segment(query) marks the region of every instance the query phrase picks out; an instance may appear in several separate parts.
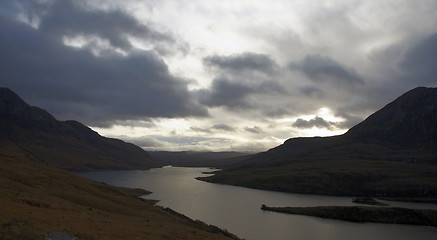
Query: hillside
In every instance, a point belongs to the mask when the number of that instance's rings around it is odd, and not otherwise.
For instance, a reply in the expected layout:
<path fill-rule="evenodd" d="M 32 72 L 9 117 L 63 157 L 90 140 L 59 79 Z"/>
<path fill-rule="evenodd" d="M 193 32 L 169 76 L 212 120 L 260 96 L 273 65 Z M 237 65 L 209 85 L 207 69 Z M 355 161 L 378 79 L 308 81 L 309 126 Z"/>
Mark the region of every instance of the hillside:
<path fill-rule="evenodd" d="M 141 195 L 148 192 L 141 190 L 134 190 L 115 187 L 79 177 L 69 172 L 41 164 L 38 160 L 21 153 L 0 149 L 0 239 L 44 239 L 45 235 L 54 232 L 62 232 L 84 240 L 97 239 L 101 240 L 128 239 L 205 239 L 232 239 L 232 235 L 217 228 L 179 216 L 174 213 L 152 205 L 132 195 Z"/>
<path fill-rule="evenodd" d="M 350 129 L 344 136 L 349 141 L 372 143 L 406 149 L 422 149 L 428 151 L 437 152 L 437 88 L 431 88 L 419 87 L 404 94 L 375 113 L 370 116 L 364 121 Z"/>
<path fill-rule="evenodd" d="M 427 198 L 437 198 L 437 89 L 420 87 L 409 91 L 370 116 L 343 135 L 330 137 L 297 138 L 289 139 L 283 144 L 266 152 L 255 155 L 245 161 L 243 165 L 237 168 L 221 171 L 214 176 L 201 179 L 206 181 L 238 185 L 255 188 L 302 193 L 337 195 L 346 195 Z"/>
<path fill-rule="evenodd" d="M 10 90 L 6 88 L 0 88 L 0 148 L 21 152 L 29 155 L 51 166 L 76 171 L 115 169 L 146 169 L 163 165 L 152 159 L 146 151 L 132 144 L 116 139 L 107 138 L 103 137 L 77 121 L 58 121 L 54 117 L 44 110 L 37 107 L 30 106 L 14 93 Z"/>

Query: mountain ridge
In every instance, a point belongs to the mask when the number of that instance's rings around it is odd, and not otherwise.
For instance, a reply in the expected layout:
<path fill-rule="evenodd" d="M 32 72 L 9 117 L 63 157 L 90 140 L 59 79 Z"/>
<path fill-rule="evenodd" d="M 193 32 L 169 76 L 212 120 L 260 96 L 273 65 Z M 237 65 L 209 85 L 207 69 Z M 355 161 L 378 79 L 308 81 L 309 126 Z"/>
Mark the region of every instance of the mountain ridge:
<path fill-rule="evenodd" d="M 437 88 L 418 87 L 407 92 L 388 104 L 378 111 L 371 115 L 362 122 L 353 127 L 345 133 L 345 136 L 355 138 L 367 138 L 374 141 L 380 140 L 384 140 L 394 145 L 398 145 L 402 147 L 418 147 L 418 144 L 427 144 L 421 147 L 435 147 L 437 144 L 437 127 L 435 123 L 437 122 Z M 401 141 L 408 138 L 408 143 Z"/>
<path fill-rule="evenodd" d="M 291 192 L 316 194 L 339 195 L 403 197 L 437 197 L 437 88 L 430 88 L 418 87 L 407 92 L 377 111 L 342 135 L 326 137 L 290 138 L 281 145 L 262 153 L 257 154 L 245 160 L 239 167 L 218 172 L 213 176 L 198 179 L 212 182 L 229 184 L 264 189 Z"/>
<path fill-rule="evenodd" d="M 417 152 L 423 151 L 430 152 L 437 154 L 437 88 L 432 88 L 418 87 L 407 92 L 383 107 L 370 116 L 341 135 L 326 137 L 305 137 L 291 138 L 287 140 L 281 145 L 259 154 L 251 159 L 247 160 L 248 163 L 253 160 L 259 162 L 258 158 L 270 157 L 274 161 L 274 156 L 291 155 L 307 155 L 305 156 L 298 156 L 304 158 L 316 154 L 315 150 L 322 151 L 323 149 L 325 155 L 330 152 L 339 147 L 344 147 L 353 144 L 357 144 L 348 150 L 344 149 L 342 153 L 352 155 L 353 157 L 378 159 L 380 158 L 373 148 L 366 150 L 365 147 L 376 148 L 380 151 L 390 153 L 396 155 L 402 148 L 405 157 L 400 157 L 396 156 L 391 160 L 396 160 L 403 161 L 413 155 L 417 155 Z M 417 100 L 417 95 L 424 95 Z M 426 156 L 423 156 L 425 161 L 429 160 Z M 413 123 L 422 123 L 417 126 Z M 413 152 L 408 155 L 408 151 Z M 430 159 L 434 161 L 434 156 Z"/>
<path fill-rule="evenodd" d="M 88 127 L 77 121 L 72 120 L 64 121 L 58 121 L 49 113 L 43 109 L 29 105 L 11 90 L 6 88 L 0 88 L 0 137 L 1 147 L 6 148 L 10 148 L 24 152 L 36 158 L 49 165 L 60 168 L 76 171 L 103 170 L 116 169 L 148 169 L 154 167 L 160 167 L 162 164 L 151 158 L 147 152 L 131 143 L 127 143 L 121 140 L 103 137 Z"/>

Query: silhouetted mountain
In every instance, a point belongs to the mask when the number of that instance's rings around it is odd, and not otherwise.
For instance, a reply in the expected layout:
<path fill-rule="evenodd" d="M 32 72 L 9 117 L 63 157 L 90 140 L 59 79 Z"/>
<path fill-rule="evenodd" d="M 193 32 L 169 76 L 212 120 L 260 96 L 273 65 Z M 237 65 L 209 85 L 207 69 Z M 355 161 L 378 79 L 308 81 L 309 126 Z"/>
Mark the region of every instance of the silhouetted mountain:
<path fill-rule="evenodd" d="M 437 161 L 437 88 L 418 87 L 404 94 L 367 118 L 362 122 L 353 127 L 343 135 L 328 137 L 304 137 L 288 139 L 281 145 L 263 153 L 258 154 L 247 160 L 245 164 L 263 163 L 283 161 L 300 161 L 320 159 L 344 158 L 379 159 L 399 161 L 408 161 L 412 159 L 416 161 Z"/>
<path fill-rule="evenodd" d="M 93 130 L 76 121 L 58 121 L 54 117 L 44 110 L 37 107 L 30 106 L 26 103 L 12 91 L 6 88 L 0 88 L 0 147 L 9 149 L 18 150 L 32 156 L 49 165 L 65 169 L 78 170 L 119 169 L 144 169 L 161 166 L 161 164 L 151 158 L 146 151 L 132 144 L 116 139 L 106 138 L 101 136 Z"/>
<path fill-rule="evenodd" d="M 344 136 L 352 141 L 365 142 L 405 148 L 416 148 L 437 149 L 437 88 L 432 88 L 418 87 L 404 94 L 398 98 L 370 116 L 364 121 L 350 129 Z"/>
<path fill-rule="evenodd" d="M 419 87 L 404 94 L 375 113 L 343 135 L 330 137 L 295 138 L 287 140 L 284 144 L 265 152 L 254 155 L 237 168 L 223 171 L 203 180 L 258 188 L 293 192 L 344 195 L 357 195 L 427 197 L 437 197 L 437 88 L 429 88 Z"/>

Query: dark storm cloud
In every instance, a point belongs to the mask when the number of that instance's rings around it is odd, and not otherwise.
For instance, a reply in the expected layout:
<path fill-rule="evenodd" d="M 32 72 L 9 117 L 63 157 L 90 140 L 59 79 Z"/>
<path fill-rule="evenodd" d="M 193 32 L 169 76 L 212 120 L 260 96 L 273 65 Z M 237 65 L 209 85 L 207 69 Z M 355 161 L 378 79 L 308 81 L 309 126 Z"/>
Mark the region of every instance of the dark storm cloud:
<path fill-rule="evenodd" d="M 232 110 L 248 109 L 255 107 L 249 98 L 256 95 L 260 98 L 266 94 L 284 94 L 285 92 L 277 83 L 272 81 L 254 82 L 238 81 L 238 79 L 233 80 L 223 77 L 214 79 L 210 88 L 201 90 L 198 93 L 198 98 L 201 104 L 211 107 L 220 107 L 222 106 Z"/>
<path fill-rule="evenodd" d="M 426 38 L 415 46 L 408 50 L 405 55 L 403 60 L 398 64 L 398 66 L 408 79 L 406 80 L 413 82 L 421 84 L 437 84 L 437 33 L 436 33 Z"/>
<path fill-rule="evenodd" d="M 300 128 L 302 129 L 306 129 L 314 127 L 321 128 L 325 128 L 329 129 L 333 127 L 334 123 L 327 121 L 321 117 L 316 116 L 315 118 L 309 120 L 305 120 L 300 118 L 295 121 L 292 125 L 294 127 Z"/>
<path fill-rule="evenodd" d="M 223 56 L 215 55 L 204 58 L 203 62 L 205 66 L 216 71 L 217 76 L 213 81 L 211 85 L 208 89 L 201 90 L 198 94 L 200 102 L 205 105 L 211 107 L 225 107 L 231 110 L 241 110 L 245 109 L 262 108 L 256 102 L 263 98 L 273 94 L 281 95 L 286 94 L 286 88 L 282 87 L 277 79 L 280 69 L 274 60 L 269 55 L 246 52 L 246 53 Z"/>
<path fill-rule="evenodd" d="M 170 35 L 159 32 L 146 25 L 140 23 L 134 18 L 123 11 L 119 10 L 115 10 L 107 11 L 86 9 L 86 4 L 80 1 L 64 0 L 59 1 L 28 4 L 21 5 L 27 12 L 28 17 L 30 20 L 38 18 L 39 22 L 38 29 L 52 35 L 57 38 L 64 37 L 84 36 L 88 38 L 93 37 L 97 37 L 108 41 L 111 46 L 125 50 L 131 50 L 133 47 L 128 38 L 131 37 L 138 38 L 155 43 L 164 42 L 175 42 Z"/>
<path fill-rule="evenodd" d="M 207 115 L 207 110 L 196 103 L 187 88 L 187 82 L 170 74 L 167 66 L 155 53 L 145 51 L 133 53 L 127 56 L 114 55 L 103 57 L 97 57 L 85 49 L 78 49 L 65 46 L 56 38 L 41 30 L 0 15 L 0 45 L 1 85 L 10 88 L 32 104 L 40 106 L 45 108 L 60 118 L 73 118 L 83 121 L 88 124 L 117 120 L 136 119 L 150 117 L 169 117 L 202 116 Z"/>
<path fill-rule="evenodd" d="M 316 86 L 306 85 L 299 88 L 300 92 L 304 94 L 305 96 L 315 98 L 320 98 L 324 96 L 324 91 Z"/>
<path fill-rule="evenodd" d="M 260 72 L 266 74 L 273 74 L 277 66 L 274 60 L 267 55 L 263 54 L 251 53 L 243 53 L 243 54 L 227 56 L 222 56 L 216 55 L 207 57 L 203 59 L 204 64 L 209 67 L 218 68 L 219 70 L 230 71 L 253 71 Z"/>
<path fill-rule="evenodd" d="M 231 109 L 249 108 L 250 104 L 246 101 L 246 97 L 255 92 L 255 90 L 250 87 L 240 83 L 233 82 L 225 78 L 219 78 L 214 80 L 210 89 L 208 90 L 201 90 L 199 93 L 199 98 L 201 103 L 211 107 L 225 106 Z"/>
<path fill-rule="evenodd" d="M 315 54 L 317 55 L 308 55 L 304 58 L 298 62 L 290 63 L 290 69 L 304 73 L 308 77 L 312 80 L 319 83 L 326 81 L 344 85 L 344 84 L 351 85 L 362 84 L 363 81 L 353 68 L 346 67 L 334 60 L 328 57 Z"/>
<path fill-rule="evenodd" d="M 0 14 L 4 14 L 10 16 L 15 17 L 19 15 L 25 15 L 29 21 L 33 23 L 39 21 L 39 16 L 47 10 L 48 2 L 31 0 L 6 0 L 1 2 L 0 9 Z"/>
<path fill-rule="evenodd" d="M 271 105 L 267 107 L 263 109 L 262 108 L 262 113 L 264 116 L 275 117 L 283 117 L 288 116 L 292 114 L 292 110 L 289 105 L 281 106 L 276 105 L 272 106 Z"/>
<path fill-rule="evenodd" d="M 356 125 L 365 119 L 361 118 L 363 117 L 359 117 L 354 115 L 349 114 L 346 112 L 337 111 L 335 115 L 344 119 L 342 122 L 336 122 L 335 125 L 337 128 L 344 129 L 348 129 Z"/>
<path fill-rule="evenodd" d="M 232 127 L 226 124 L 217 124 L 213 126 L 212 125 L 212 129 L 227 131 L 234 131 L 236 130 Z"/>

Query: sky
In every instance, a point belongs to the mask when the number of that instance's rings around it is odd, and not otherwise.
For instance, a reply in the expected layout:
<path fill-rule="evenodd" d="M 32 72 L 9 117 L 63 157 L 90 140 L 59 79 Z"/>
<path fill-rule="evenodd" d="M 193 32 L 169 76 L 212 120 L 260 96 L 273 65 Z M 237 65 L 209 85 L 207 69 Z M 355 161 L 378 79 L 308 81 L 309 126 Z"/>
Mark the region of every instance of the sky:
<path fill-rule="evenodd" d="M 1 0 L 0 5 L 0 86 L 10 88 L 30 104 L 47 110 L 60 120 L 78 120 L 104 136 L 119 138 L 136 144 L 149 151 L 233 151 L 260 152 L 282 144 L 286 139 L 296 137 L 327 136 L 341 134 L 405 92 L 418 86 L 437 87 L 437 0 L 412 1 L 408 0 L 250 0 L 193 1 L 177 0 Z"/>

